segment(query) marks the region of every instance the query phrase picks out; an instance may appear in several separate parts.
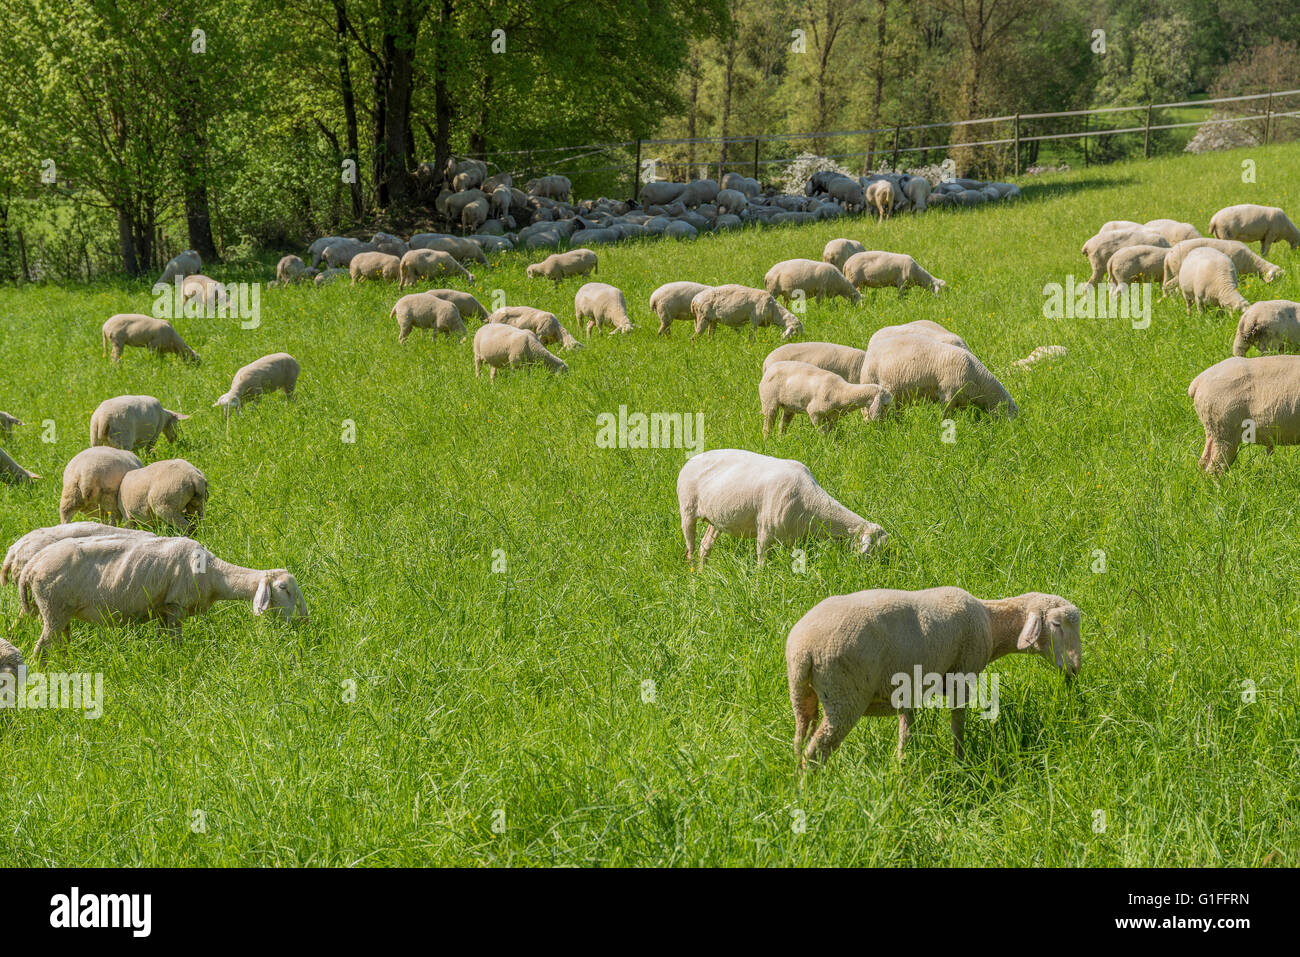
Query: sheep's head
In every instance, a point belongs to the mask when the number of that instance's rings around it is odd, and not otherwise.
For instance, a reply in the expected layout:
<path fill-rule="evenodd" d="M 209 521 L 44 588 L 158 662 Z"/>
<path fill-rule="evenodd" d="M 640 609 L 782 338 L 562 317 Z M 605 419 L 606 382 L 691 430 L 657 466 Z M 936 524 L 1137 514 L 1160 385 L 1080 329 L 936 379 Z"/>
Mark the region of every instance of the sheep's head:
<path fill-rule="evenodd" d="M 284 569 L 264 572 L 253 599 L 253 610 L 255 615 L 260 615 L 269 610 L 274 610 L 283 620 L 290 621 L 300 618 L 306 620 L 309 616 L 308 607 L 294 576 Z"/>
<path fill-rule="evenodd" d="M 1263 280 L 1267 283 L 1279 278 L 1285 274 L 1285 270 L 1277 266 L 1270 265 L 1263 270 L 1262 275 Z"/>
<path fill-rule="evenodd" d="M 932 291 L 937 296 L 941 294 L 946 287 L 947 283 L 943 280 L 936 278 L 932 280 Z"/>
<path fill-rule="evenodd" d="M 888 532 L 880 526 L 871 522 L 865 522 L 854 535 L 854 550 L 861 556 L 865 557 L 875 552 L 881 551 L 887 546 L 890 537 Z"/>
<path fill-rule="evenodd" d="M 543 275 L 541 264 L 532 264 L 526 267 L 526 276 L 529 278 L 537 278 Z M 471 281 L 473 281 L 471 276 Z"/>
<path fill-rule="evenodd" d="M 173 443 L 177 441 L 177 426 L 179 422 L 187 420 L 191 417 L 187 414 L 169 411 L 164 409 L 167 418 L 163 428 L 163 432 L 167 439 Z"/>
<path fill-rule="evenodd" d="M 19 649 L 4 639 L 0 639 L 0 674 L 9 674 L 16 677 L 20 668 L 24 665 L 24 659 Z"/>
<path fill-rule="evenodd" d="M 231 411 L 239 411 L 241 407 L 241 398 L 233 391 L 223 395 L 215 402 L 213 407 L 219 407 L 224 409 L 228 413 Z"/>
<path fill-rule="evenodd" d="M 1080 611 L 1077 607 L 1059 596 L 1037 593 L 1031 593 L 1020 597 L 1027 611 L 1024 625 L 1017 639 L 1017 651 L 1034 652 L 1068 676 L 1073 677 L 1079 673 L 1081 665 Z"/>
<path fill-rule="evenodd" d="M 861 409 L 864 420 L 879 421 L 888 411 L 893 401 L 893 396 L 889 391 L 878 385 L 867 383 L 857 407 Z"/>

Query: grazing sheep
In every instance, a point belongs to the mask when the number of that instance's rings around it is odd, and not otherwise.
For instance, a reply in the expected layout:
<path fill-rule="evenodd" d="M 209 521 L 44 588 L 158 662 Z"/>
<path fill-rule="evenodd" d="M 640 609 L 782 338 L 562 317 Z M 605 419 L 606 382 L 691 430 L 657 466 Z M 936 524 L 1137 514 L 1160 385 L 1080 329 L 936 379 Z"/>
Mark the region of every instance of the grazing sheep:
<path fill-rule="evenodd" d="M 844 177 L 832 181 L 828 186 L 827 191 L 832 198 L 846 209 L 853 212 L 859 212 L 866 208 L 868 200 L 861 186 L 850 178 Z"/>
<path fill-rule="evenodd" d="M 1172 246 L 1187 239 L 1200 238 L 1201 234 L 1192 224 L 1169 219 L 1154 219 L 1143 224 L 1143 228 L 1160 233 Z"/>
<path fill-rule="evenodd" d="M 9 456 L 4 450 L 0 448 L 0 481 L 13 485 L 27 485 L 41 478 L 41 476 L 22 467 Z"/>
<path fill-rule="evenodd" d="M 78 511 L 105 518 L 115 526 L 122 521 L 123 515 L 119 500 L 120 485 L 127 473 L 143 467 L 142 461 L 130 451 L 104 446 L 83 450 L 69 461 L 63 472 L 63 487 L 59 510 L 60 522 L 67 524 Z"/>
<path fill-rule="evenodd" d="M 489 378 L 494 381 L 498 368 L 513 368 L 519 365 L 531 363 L 543 363 L 551 372 L 566 373 L 569 367 L 561 359 L 549 352 L 533 332 L 502 323 L 488 323 L 480 327 L 475 334 L 473 344 L 475 375 L 479 377 L 481 366 L 489 366 Z"/>
<path fill-rule="evenodd" d="M 690 182 L 676 199 L 689 209 L 694 209 L 702 205 L 713 203 L 720 189 L 718 181 L 706 178 Z"/>
<path fill-rule="evenodd" d="M 308 268 L 303 260 L 295 255 L 286 255 L 278 261 L 276 269 L 276 280 L 283 285 L 288 285 L 304 281 L 308 278 Z"/>
<path fill-rule="evenodd" d="M 475 296 L 470 293 L 448 288 L 427 290 L 424 294 L 447 300 L 457 307 L 462 319 L 475 318 L 486 321 L 488 316 L 488 312 Z"/>
<path fill-rule="evenodd" d="M 911 176 L 903 188 L 903 194 L 913 213 L 922 212 L 927 209 L 932 189 L 928 180 L 922 176 Z"/>
<path fill-rule="evenodd" d="M 128 471 L 122 478 L 118 498 L 121 513 L 129 523 L 135 526 L 161 521 L 181 530 L 188 536 L 202 517 L 208 494 L 208 483 L 202 472 L 184 459 L 168 459 Z"/>
<path fill-rule="evenodd" d="M 413 328 L 432 329 L 435 337 L 441 332 L 449 338 L 453 335 L 464 336 L 467 332 L 458 307 L 449 300 L 423 293 L 402 296 L 390 311 L 390 318 L 396 317 L 399 330 L 398 343 L 404 343 Z"/>
<path fill-rule="evenodd" d="M 878 384 L 892 395 L 895 407 L 921 400 L 939 402 L 946 410 L 972 406 L 1013 419 L 1019 410 L 1007 391 L 991 372 L 967 349 L 918 334 L 901 334 L 880 339 L 869 345 L 861 372 L 861 382 Z"/>
<path fill-rule="evenodd" d="M 351 283 L 355 285 L 367 279 L 380 279 L 391 282 L 400 280 L 400 265 L 401 261 L 399 257 L 380 252 L 366 252 L 354 256 L 350 263 Z"/>
<path fill-rule="evenodd" d="M 72 619 L 104 625 L 159 620 L 160 630 L 179 642 L 184 618 L 206 611 L 217 600 L 251 600 L 255 616 L 273 609 L 285 619 L 308 616 L 308 608 L 294 577 L 284 569 L 258 570 L 225 563 L 191 538 L 99 536 L 55 542 L 39 552 L 25 567 L 18 581 L 22 614 L 39 613 L 44 627 L 33 657 L 43 663 L 53 643 L 68 636 Z"/>
<path fill-rule="evenodd" d="M 311 243 L 308 249 L 309 256 L 312 260 L 313 267 L 318 267 L 322 264 L 324 250 L 335 243 L 344 241 L 348 241 L 348 237 L 334 236 L 328 236 L 319 238 Z"/>
<path fill-rule="evenodd" d="M 16 417 L 6 412 L 0 411 L 0 434 L 3 434 L 7 439 L 12 438 L 13 430 L 16 426 L 24 425 L 24 423 Z"/>
<path fill-rule="evenodd" d="M 153 533 L 141 530 L 126 529 L 91 521 L 80 521 L 36 529 L 20 537 L 8 550 L 0 569 L 0 586 L 11 582 L 16 586 L 26 564 L 42 550 L 53 543 L 71 538 L 81 538 L 97 536 L 113 536 L 154 538 Z"/>
<path fill-rule="evenodd" d="M 219 282 L 209 277 L 199 274 L 185 276 L 182 282 L 181 290 L 183 303 L 187 304 L 192 300 L 199 300 L 208 311 L 228 308 L 230 304 L 223 285 Z"/>
<path fill-rule="evenodd" d="M 575 295 L 575 317 L 578 322 L 587 320 L 585 329 L 588 336 L 596 329 L 607 325 L 611 327 L 611 332 L 630 333 L 634 328 L 628 317 L 626 303 L 623 293 L 616 287 L 603 283 L 594 282 L 584 284 Z"/>
<path fill-rule="evenodd" d="M 809 762 L 821 763 L 836 749 L 861 717 L 899 714 L 898 758 L 910 733 L 914 708 L 925 702 L 912 700 L 909 707 L 898 707 L 894 697 L 902 680 L 912 684 L 915 675 L 953 676 L 959 680 L 971 680 L 991 662 L 1010 653 L 1036 653 L 1069 677 L 1079 674 L 1081 661 L 1080 610 L 1060 596 L 1032 592 L 1004 599 L 982 600 L 959 588 L 942 587 L 916 591 L 877 589 L 830 597 L 813 606 L 791 629 L 786 644 L 787 677 L 795 722 L 795 745 L 801 769 Z M 953 691 L 951 724 L 956 757 L 962 756 L 966 698 Z M 814 733 L 819 703 L 824 714 Z"/>
<path fill-rule="evenodd" d="M 653 292 L 650 298 L 650 308 L 659 318 L 660 324 L 657 335 L 670 335 L 672 321 L 677 320 L 694 321 L 690 303 L 696 295 L 712 287 L 700 283 L 685 281 L 678 281 L 662 285 Z"/>
<path fill-rule="evenodd" d="M 1221 361 L 1205 370 L 1190 383 L 1188 393 L 1205 430 L 1206 443 L 1198 465 L 1207 472 L 1224 472 L 1234 463 L 1240 444 L 1262 444 L 1270 453 L 1274 447 L 1300 444 L 1300 356 L 1270 355 L 1251 358 L 1235 356 Z"/>
<path fill-rule="evenodd" d="M 806 259 L 793 259 L 776 263 L 765 275 L 765 288 L 770 294 L 789 303 L 797 290 L 819 301 L 824 298 L 842 297 L 854 304 L 860 303 L 861 295 L 834 264 Z"/>
<path fill-rule="evenodd" d="M 418 280 L 438 278 L 444 275 L 460 277 L 471 283 L 476 280 L 450 252 L 425 248 L 409 250 L 399 261 L 399 288 L 416 285 Z"/>
<path fill-rule="evenodd" d="M 177 277 L 184 278 L 191 275 L 197 274 L 201 271 L 202 263 L 199 253 L 193 250 L 186 250 L 169 260 L 162 274 L 155 285 L 173 283 Z"/>
<path fill-rule="evenodd" d="M 108 446 L 129 451 L 142 447 L 151 451 L 160 435 L 165 435 L 170 443 L 177 442 L 177 424 L 191 416 L 165 409 L 159 400 L 151 396 L 125 395 L 102 401 L 92 415 L 90 430 L 90 446 Z"/>
<path fill-rule="evenodd" d="M 112 362 L 119 363 L 126 346 L 146 348 L 157 354 L 175 354 L 198 365 L 200 358 L 182 339 L 170 322 L 142 314 L 115 314 L 102 325 L 102 339 L 105 354 L 112 347 Z"/>
<path fill-rule="evenodd" d="M 729 284 L 705 289 L 692 299 L 691 307 L 695 322 L 693 339 L 707 330 L 712 336 L 718 323 L 738 329 L 747 325 L 752 336 L 755 329 L 762 326 L 780 326 L 784 329 L 782 339 L 789 338 L 802 333 L 802 325 L 797 317 L 779 303 L 766 291 L 735 284 Z"/>
<path fill-rule="evenodd" d="M 323 287 L 332 283 L 342 277 L 349 275 L 348 269 L 342 268 L 328 268 L 316 275 L 313 279 L 314 286 Z"/>
<path fill-rule="evenodd" d="M 1054 358 L 1066 355 L 1067 351 L 1065 347 L 1058 345 L 1037 346 L 1027 357 L 1012 362 L 1014 368 L 1027 369 L 1047 358 Z"/>
<path fill-rule="evenodd" d="M 1107 265 L 1107 273 L 1111 286 L 1118 291 L 1124 291 L 1133 281 L 1162 282 L 1166 258 L 1171 248 L 1149 245 L 1136 245 L 1122 248 L 1114 253 L 1110 258 Z"/>
<path fill-rule="evenodd" d="M 1273 352 L 1300 352 L 1300 303 L 1286 300 L 1267 300 L 1254 303 L 1244 310 L 1238 324 L 1233 346 L 1233 356 L 1245 356 L 1252 345 L 1262 353 Z"/>
<path fill-rule="evenodd" d="M 856 289 L 897 287 L 900 299 L 908 286 L 917 286 L 931 290 L 938 296 L 946 286 L 946 282 L 931 275 L 925 270 L 909 255 L 880 251 L 865 251 L 853 255 L 845 263 L 843 270 L 845 276 Z"/>
<path fill-rule="evenodd" d="M 462 264 L 471 261 L 487 265 L 486 253 L 482 247 L 470 238 L 450 236 L 439 234 L 415 234 L 409 243 L 411 250 L 428 249 L 448 253 Z"/>
<path fill-rule="evenodd" d="M 949 331 L 938 323 L 928 320 L 915 320 L 907 323 L 879 328 L 869 339 L 868 350 L 876 341 L 899 335 L 920 335 L 970 351 L 964 339 Z"/>
<path fill-rule="evenodd" d="M 343 268 L 350 267 L 351 261 L 358 255 L 369 252 L 379 252 L 373 244 L 350 238 L 345 238 L 330 244 L 322 251 L 321 259 L 329 268 Z"/>
<path fill-rule="evenodd" d="M 1179 271 L 1178 278 L 1179 287 L 1184 299 L 1186 311 L 1190 313 L 1191 301 L 1195 300 L 1198 313 L 1203 312 L 1203 306 L 1208 303 L 1231 312 L 1245 310 L 1250 304 L 1239 291 L 1237 274 L 1231 258 L 1218 250 L 1208 247 L 1194 249 L 1185 257 Z"/>
<path fill-rule="evenodd" d="M 1239 277 L 1255 274 L 1260 275 L 1264 282 L 1269 283 L 1285 274 L 1285 270 L 1256 254 L 1241 241 L 1208 238 L 1196 238 L 1179 242 L 1173 246 L 1165 257 L 1162 288 L 1167 293 L 1177 288 L 1179 272 L 1185 259 L 1195 248 L 1214 248 L 1230 257 Z"/>
<path fill-rule="evenodd" d="M 880 419 L 892 400 L 890 393 L 876 384 L 850 383 L 835 373 L 803 361 L 782 360 L 766 366 L 758 389 L 763 417 L 763 435 L 767 436 L 776 422 L 777 414 L 781 412 L 781 432 L 785 431 L 797 413 L 807 413 L 814 427 L 828 431 L 839 418 L 848 411 L 861 409 L 865 418 Z"/>
<path fill-rule="evenodd" d="M 286 399 L 292 399 L 300 372 L 300 364 L 288 353 L 277 353 L 264 356 L 238 370 L 233 379 L 230 390 L 217 399 L 213 406 L 225 409 L 227 414 L 231 410 L 240 411 L 245 401 L 281 389 L 286 393 Z"/>
<path fill-rule="evenodd" d="M 749 199 L 744 192 L 731 188 L 723 188 L 716 194 L 715 201 L 720 214 L 738 214 L 744 212 L 749 206 Z"/>
<path fill-rule="evenodd" d="M 6 640 L 0 638 L 0 675 L 7 674 L 16 677 L 24 666 L 24 659 L 19 649 Z"/>
<path fill-rule="evenodd" d="M 1101 226 L 1097 233 L 1101 233 L 1119 230 L 1128 231 L 1128 230 L 1145 228 L 1144 224 L 1134 221 L 1109 221 Z"/>
<path fill-rule="evenodd" d="M 559 343 L 562 349 L 566 350 L 583 347 L 581 343 L 563 327 L 558 318 L 552 313 L 526 306 L 515 306 L 498 309 L 487 318 L 487 323 L 502 323 L 533 332 L 544 345 Z"/>
<path fill-rule="evenodd" d="M 639 192 L 639 199 L 642 204 L 647 205 L 663 206 L 678 200 L 687 188 L 687 184 L 683 183 L 663 181 L 657 181 L 643 184 Z"/>
<path fill-rule="evenodd" d="M 884 219 L 890 216 L 903 197 L 902 193 L 891 181 L 882 179 L 871 182 L 866 189 L 865 200 L 878 214 L 878 222 L 883 223 Z"/>
<path fill-rule="evenodd" d="M 568 178 L 560 175 L 550 175 L 531 180 L 526 185 L 526 192 L 533 196 L 544 197 L 566 202 L 570 199 L 572 192 L 572 184 Z"/>
<path fill-rule="evenodd" d="M 598 272 L 598 258 L 596 253 L 587 248 L 575 248 L 562 253 L 552 254 L 539 263 L 529 265 L 526 269 L 527 278 L 546 277 L 557 282 L 565 278 Z"/>
<path fill-rule="evenodd" d="M 788 361 L 803 362 L 835 374 L 851 383 L 859 383 L 861 367 L 866 355 L 865 350 L 825 342 L 786 343 L 771 351 L 765 358 L 763 366 L 764 374 L 774 363 Z"/>
<path fill-rule="evenodd" d="M 1149 245 L 1167 248 L 1172 245 L 1157 231 L 1140 228 L 1114 229 L 1099 233 L 1088 239 L 1081 248 L 1082 254 L 1087 257 L 1091 267 L 1090 277 L 1084 285 L 1094 286 L 1105 276 L 1109 259 L 1119 250 L 1128 246 Z"/>
<path fill-rule="evenodd" d="M 823 261 L 832 265 L 842 271 L 846 262 L 852 255 L 866 251 L 865 247 L 859 242 L 850 239 L 838 238 L 828 242 L 823 251 Z"/>
<path fill-rule="evenodd" d="M 855 552 L 863 556 L 888 544 L 888 532 L 837 502 L 817 482 L 806 465 L 795 460 L 786 460 L 735 449 L 720 449 L 694 455 L 680 470 L 676 486 L 687 562 L 693 561 L 698 520 L 703 519 L 708 524 L 699 548 L 701 570 L 720 531 L 742 538 L 756 538 L 758 564 L 761 568 L 772 542 L 790 546 L 807 537 L 851 538 Z"/>
<path fill-rule="evenodd" d="M 1210 220 L 1210 233 L 1214 238 L 1234 240 L 1249 243 L 1257 241 L 1261 242 L 1261 255 L 1266 257 L 1270 245 L 1275 242 L 1287 242 L 1292 249 L 1300 248 L 1300 231 L 1281 208 L 1249 204 L 1241 204 L 1220 209 Z"/>

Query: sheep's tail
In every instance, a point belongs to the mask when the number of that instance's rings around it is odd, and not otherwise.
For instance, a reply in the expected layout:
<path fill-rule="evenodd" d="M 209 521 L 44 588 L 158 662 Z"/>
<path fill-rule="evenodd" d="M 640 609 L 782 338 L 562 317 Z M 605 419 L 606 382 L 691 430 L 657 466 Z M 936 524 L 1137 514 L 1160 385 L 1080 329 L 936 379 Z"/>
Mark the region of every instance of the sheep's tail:
<path fill-rule="evenodd" d="M 30 577 L 26 568 L 19 579 L 18 585 L 20 605 L 20 617 L 26 617 L 34 614 Z"/>
<path fill-rule="evenodd" d="M 108 335 L 106 330 L 102 330 L 101 335 L 103 348 L 102 355 L 106 356 L 108 351 Z"/>
<path fill-rule="evenodd" d="M 814 731 L 818 715 L 819 699 L 812 682 L 812 659 L 805 649 L 797 647 L 787 650 L 787 670 L 790 698 L 796 726 L 794 746 L 801 759 L 804 747 Z"/>

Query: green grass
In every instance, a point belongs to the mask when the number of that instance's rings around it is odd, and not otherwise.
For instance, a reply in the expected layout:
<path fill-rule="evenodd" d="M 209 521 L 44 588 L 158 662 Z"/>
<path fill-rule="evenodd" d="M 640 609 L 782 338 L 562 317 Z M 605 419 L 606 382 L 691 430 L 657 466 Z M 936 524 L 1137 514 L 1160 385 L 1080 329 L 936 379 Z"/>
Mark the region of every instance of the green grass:
<path fill-rule="evenodd" d="M 55 669 L 104 672 L 107 710 L 98 722 L 61 710 L 0 715 L 0 859 L 12 864 L 349 865 L 443 864 L 1248 865 L 1300 863 L 1300 578 L 1300 451 L 1246 449 L 1228 475 L 1211 480 L 1195 468 L 1203 437 L 1185 390 L 1196 373 L 1229 354 L 1234 320 L 1158 302 L 1149 330 L 1118 319 L 1044 319 L 1042 284 L 1088 273 L 1078 247 L 1104 220 L 1168 216 L 1205 226 L 1217 207 L 1246 200 L 1300 208 L 1300 146 L 1079 170 L 1032 186 L 1020 205 L 759 231 L 603 249 L 599 279 L 622 287 L 640 328 L 571 354 L 568 378 L 529 371 L 475 380 L 469 343 L 396 338 L 391 286 L 266 291 L 260 329 L 195 318 L 176 323 L 205 361 L 198 369 L 131 351 L 119 369 L 100 356 L 99 324 L 114 311 L 149 311 L 145 284 L 0 290 L 1 407 L 25 419 L 8 451 L 46 478 L 31 491 L 0 486 L 2 542 L 56 520 L 62 465 L 85 445 L 90 412 L 103 397 L 144 392 L 193 415 L 176 449 L 160 442 L 156 457 L 184 456 L 207 473 L 213 493 L 198 538 L 229 561 L 294 571 L 314 612 L 301 629 L 257 618 L 240 602 L 188 621 L 179 647 L 144 626 L 110 631 L 79 622 Z M 677 279 L 758 284 L 773 261 L 811 256 L 839 235 L 911 254 L 949 284 L 949 295 L 868 293 L 861 305 L 809 305 L 806 337 L 862 345 L 880 325 L 935 318 L 964 337 L 1017 398 L 1022 414 L 1011 424 L 961 413 L 954 444 L 942 443 L 939 409 L 922 405 L 883 425 L 848 417 L 827 437 L 798 420 L 788 436 L 763 441 L 755 386 L 776 330 L 689 342 L 686 323 L 659 340 L 645 303 L 657 284 Z M 896 721 L 863 719 L 822 773 L 797 779 L 782 649 L 789 627 L 823 596 L 872 587 L 925 588 L 943 583 L 989 598 L 1034 590 L 1064 594 L 1083 610 L 1083 675 L 1071 688 L 1035 657 L 999 660 L 1000 719 L 968 722 L 966 758 L 953 759 L 946 714 L 921 713 L 902 767 L 892 760 Z M 685 567 L 674 492 L 683 451 L 597 449 L 597 414 L 631 411 L 703 412 L 707 448 L 740 447 L 804 461 L 831 494 L 892 532 L 888 557 L 860 562 L 841 545 L 810 543 L 806 574 L 793 572 L 788 548 L 757 571 L 751 543 L 723 537 L 703 574 Z M 211 405 L 241 364 L 284 349 L 303 364 L 297 400 L 270 397 L 226 423 Z M 479 274 L 478 292 L 555 311 L 571 326 L 577 281 L 527 282 L 514 256 Z M 1270 288 L 1247 278 L 1246 296 L 1300 299 L 1300 256 L 1281 246 L 1270 257 L 1289 272 Z M 1069 356 L 1022 373 L 1009 363 L 1048 342 L 1067 346 Z M 39 624 L 24 619 L 10 636 L 30 653 Z M 12 624 L 19 603 L 12 587 L 0 590 L 0 617 Z M 1240 183 L 1242 157 L 1257 160 L 1259 184 Z M 493 550 L 505 550 L 508 572 L 492 574 Z M 1093 574 L 1094 549 L 1105 550 L 1107 572 Z M 1259 687 L 1255 703 L 1241 701 L 1245 679 Z M 340 441 L 347 419 L 356 422 L 356 444 Z M 59 441 L 40 441 L 47 418 Z"/>

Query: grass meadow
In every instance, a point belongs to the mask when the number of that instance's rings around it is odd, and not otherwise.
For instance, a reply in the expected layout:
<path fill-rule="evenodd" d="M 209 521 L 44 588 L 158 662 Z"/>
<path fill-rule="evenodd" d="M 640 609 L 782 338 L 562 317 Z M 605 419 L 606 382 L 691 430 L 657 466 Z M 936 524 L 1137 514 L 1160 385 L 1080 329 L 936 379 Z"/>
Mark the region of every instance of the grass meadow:
<path fill-rule="evenodd" d="M 875 222 L 866 218 L 603 248 L 598 278 L 624 290 L 637 331 L 567 354 L 568 377 L 531 370 L 475 379 L 469 341 L 396 340 L 392 285 L 263 290 L 261 326 L 183 317 L 175 324 L 204 360 L 198 368 L 132 350 L 117 369 L 101 356 L 100 325 L 113 312 L 151 310 L 147 282 L 0 289 L 0 407 L 27 421 L 5 447 L 45 479 L 29 490 L 0 486 L 2 543 L 56 520 L 62 466 L 87 444 L 89 414 L 107 396 L 142 392 L 191 415 L 175 448 L 160 440 L 152 458 L 185 457 L 206 473 L 213 491 L 197 538 L 227 561 L 293 571 L 313 611 L 309 623 L 291 628 L 231 602 L 187 622 L 181 645 L 161 639 L 150 625 L 110 631 L 79 622 L 50 669 L 104 673 L 103 718 L 53 710 L 0 714 L 0 860 L 15 865 L 1083 865 L 1294 865 L 1300 862 L 1300 451 L 1245 449 L 1228 475 L 1210 479 L 1196 469 L 1204 436 L 1185 390 L 1196 373 L 1229 355 L 1236 320 L 1225 314 L 1187 315 L 1179 298 L 1156 302 L 1149 329 L 1122 319 L 1045 319 L 1043 284 L 1088 277 L 1080 246 L 1105 220 L 1173 217 L 1206 229 L 1215 209 L 1242 201 L 1300 209 L 1300 145 L 1084 169 L 1026 185 L 1024 202 Z M 903 763 L 894 762 L 896 720 L 864 718 L 822 772 L 796 776 L 783 650 L 789 627 L 822 597 L 874 587 L 922 588 L 946 584 L 992 598 L 1034 590 L 1063 594 L 1083 610 L 1083 671 L 1072 687 L 1036 656 L 999 659 L 1000 717 L 968 720 L 965 758 L 953 759 L 947 713 L 920 712 Z M 1020 404 L 1014 423 L 963 411 L 947 444 L 938 407 L 921 404 L 879 425 L 848 416 L 827 436 L 798 419 L 787 435 L 762 439 L 756 383 L 777 329 L 691 340 L 686 322 L 659 339 L 646 303 L 657 285 L 678 279 L 758 285 L 776 260 L 814 257 L 835 236 L 910 254 L 949 284 L 946 296 L 868 290 L 861 304 L 808 304 L 804 338 L 862 346 L 880 326 L 929 317 L 963 336 Z M 842 543 L 810 542 L 804 571 L 780 545 L 759 571 L 752 543 L 722 536 L 702 574 L 686 567 L 674 489 L 684 450 L 598 448 L 597 415 L 629 411 L 703 413 L 705 448 L 745 448 L 805 462 L 830 494 L 892 533 L 886 556 L 860 561 Z M 212 405 L 239 366 L 277 350 L 291 352 L 303 365 L 295 401 L 271 396 L 226 421 Z M 576 278 L 557 285 L 522 274 L 540 253 L 507 255 L 478 273 L 477 294 L 554 311 L 572 329 Z M 1280 245 L 1268 257 L 1289 270 L 1277 283 L 1243 280 L 1246 297 L 1300 299 L 1300 254 Z M 4 587 L 0 613 L 12 641 L 29 655 L 40 630 Z M 1010 364 L 1043 344 L 1066 345 L 1069 355 L 1022 372 Z M 218 280 L 268 280 L 273 257 L 258 270 L 211 268 Z M 1242 159 L 1256 162 L 1257 183 L 1242 183 Z"/>

